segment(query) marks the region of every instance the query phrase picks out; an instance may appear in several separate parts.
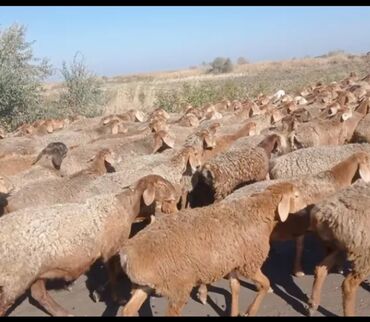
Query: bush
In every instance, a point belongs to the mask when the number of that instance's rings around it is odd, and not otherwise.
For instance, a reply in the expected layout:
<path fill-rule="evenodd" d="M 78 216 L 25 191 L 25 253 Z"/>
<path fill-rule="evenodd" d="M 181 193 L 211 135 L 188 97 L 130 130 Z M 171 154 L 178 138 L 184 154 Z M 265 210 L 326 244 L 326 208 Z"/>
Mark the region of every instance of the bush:
<path fill-rule="evenodd" d="M 237 60 L 237 64 L 240 65 L 244 65 L 249 63 L 249 61 L 243 57 L 239 57 Z"/>
<path fill-rule="evenodd" d="M 62 76 L 63 76 L 66 89 L 61 93 L 58 104 L 62 108 L 66 108 L 66 114 L 71 115 L 80 114 L 89 117 L 101 115 L 103 106 L 106 102 L 107 98 L 105 94 L 100 87 L 100 83 L 94 74 L 90 72 L 84 62 L 84 58 L 81 54 L 80 60 L 77 52 L 69 68 L 64 60 L 61 71 Z"/>
<path fill-rule="evenodd" d="M 233 70 L 233 66 L 231 60 L 228 58 L 216 57 L 210 64 L 211 68 L 210 68 L 209 72 L 216 74 L 223 73 L 227 73 L 232 71 Z"/>
<path fill-rule="evenodd" d="M 201 107 L 205 104 L 210 103 L 216 103 L 225 98 L 230 100 L 237 99 L 244 99 L 247 95 L 247 88 L 244 83 L 234 79 L 230 79 L 226 80 L 220 80 L 216 82 L 212 81 L 204 81 L 197 84 L 184 83 L 179 88 L 175 89 L 171 88 L 166 90 L 163 89 L 157 92 L 156 96 L 156 100 L 154 104 L 156 107 L 160 107 L 164 109 L 168 112 L 180 112 L 185 105 L 190 104 L 195 107 Z"/>
<path fill-rule="evenodd" d="M 0 122 L 8 131 L 12 130 L 22 123 L 27 121 L 33 117 L 35 110 L 39 109 L 42 103 L 41 88 L 41 81 L 52 74 L 51 67 L 45 58 L 41 60 L 34 57 L 32 46 L 34 42 L 26 42 L 25 37 L 26 29 L 23 25 L 13 24 L 8 28 L 0 31 Z"/>

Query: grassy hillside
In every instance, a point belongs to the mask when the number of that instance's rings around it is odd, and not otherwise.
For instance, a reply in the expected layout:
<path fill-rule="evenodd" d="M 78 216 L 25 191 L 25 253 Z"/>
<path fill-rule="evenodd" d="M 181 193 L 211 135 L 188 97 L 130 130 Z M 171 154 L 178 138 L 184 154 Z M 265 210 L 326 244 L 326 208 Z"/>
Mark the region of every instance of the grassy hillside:
<path fill-rule="evenodd" d="M 195 106 L 217 101 L 223 98 L 234 99 L 241 99 L 247 96 L 253 97 L 261 92 L 266 93 L 271 93 L 279 89 L 283 89 L 288 92 L 295 92 L 310 84 L 320 81 L 327 82 L 339 80 L 347 76 L 350 72 L 354 71 L 360 76 L 370 73 L 370 55 L 359 56 L 344 54 L 336 54 L 324 57 L 274 62 L 263 62 L 251 64 L 236 65 L 232 73 L 216 75 L 207 74 L 205 70 L 201 68 L 184 70 L 131 75 L 108 78 L 101 78 L 104 90 L 108 92 L 110 99 L 104 109 L 105 113 L 118 113 L 133 108 L 147 110 L 160 105 L 170 111 L 177 111 L 184 103 L 189 103 Z M 61 84 L 45 84 L 46 91 L 45 95 L 51 98 L 62 89 Z"/>

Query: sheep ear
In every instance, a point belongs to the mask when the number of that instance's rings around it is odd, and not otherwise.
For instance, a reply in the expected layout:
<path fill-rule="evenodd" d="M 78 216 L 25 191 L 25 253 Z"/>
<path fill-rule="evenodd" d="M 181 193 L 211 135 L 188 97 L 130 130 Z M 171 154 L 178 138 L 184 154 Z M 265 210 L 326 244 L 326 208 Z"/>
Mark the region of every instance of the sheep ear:
<path fill-rule="evenodd" d="M 54 154 L 52 157 L 52 163 L 55 169 L 60 170 L 60 167 L 62 163 L 63 157 L 58 154 Z"/>
<path fill-rule="evenodd" d="M 366 182 L 370 182 L 370 168 L 368 164 L 362 163 L 359 166 L 359 173 L 362 179 Z"/>
<path fill-rule="evenodd" d="M 146 206 L 147 206 L 151 205 L 154 201 L 155 195 L 155 190 L 153 186 L 154 185 L 151 185 L 147 187 L 143 193 L 143 199 Z"/>
<path fill-rule="evenodd" d="M 136 111 L 135 115 L 136 119 L 140 122 L 143 122 L 144 120 L 144 113 L 141 111 Z"/>
<path fill-rule="evenodd" d="M 329 111 L 330 111 L 330 112 L 329 116 L 333 116 L 337 113 L 338 109 L 339 108 L 333 107 L 331 107 Z"/>
<path fill-rule="evenodd" d="M 195 155 L 192 153 L 190 154 L 189 155 L 188 161 L 190 165 L 192 170 L 195 172 L 196 170 L 197 165 Z"/>
<path fill-rule="evenodd" d="M 207 148 L 211 148 L 215 146 L 214 145 L 209 135 L 205 135 L 204 137 L 204 141 Z"/>
<path fill-rule="evenodd" d="M 290 194 L 284 193 L 280 202 L 278 206 L 278 212 L 281 222 L 285 222 L 289 214 L 290 208 Z"/>
<path fill-rule="evenodd" d="M 114 125 L 111 130 L 112 134 L 114 135 L 118 134 L 118 124 L 114 124 Z"/>
<path fill-rule="evenodd" d="M 167 132 L 168 133 L 165 133 L 162 137 L 163 142 L 169 146 L 170 148 L 174 148 L 175 142 L 175 141 L 174 137 Z"/>
<path fill-rule="evenodd" d="M 154 145 L 152 153 L 154 154 L 155 153 L 161 148 L 162 144 L 162 138 L 156 133 L 154 136 Z"/>
<path fill-rule="evenodd" d="M 277 138 L 273 140 L 275 141 L 274 144 L 272 151 L 273 153 L 277 151 L 280 146 L 281 148 L 281 139 L 282 138 L 278 137 Z"/>

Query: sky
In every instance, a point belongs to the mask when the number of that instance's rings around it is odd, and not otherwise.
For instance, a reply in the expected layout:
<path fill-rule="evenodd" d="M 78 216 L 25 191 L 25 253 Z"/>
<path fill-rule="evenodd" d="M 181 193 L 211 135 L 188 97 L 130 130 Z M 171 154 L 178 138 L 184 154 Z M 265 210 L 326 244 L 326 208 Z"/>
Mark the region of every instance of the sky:
<path fill-rule="evenodd" d="M 216 7 L 113 7 L 69 7 L 65 6 L 57 7 L 7 7 L 1 6 L 0 11 L 0 31 L 15 22 L 27 26 L 27 41 L 35 41 L 33 46 L 36 57 L 47 57 L 55 68 L 60 68 L 63 61 L 71 62 L 77 50 L 82 53 L 90 70 L 100 76 L 111 76 L 136 73 L 173 70 L 197 66 L 204 62 L 211 62 L 216 56 L 229 57 L 235 61 L 238 57 L 243 56 L 252 62 L 268 60 L 280 60 L 325 54 L 329 51 L 341 49 L 351 53 L 365 53 L 370 51 L 370 7 Z M 57 80 L 59 73 L 51 78 Z"/>

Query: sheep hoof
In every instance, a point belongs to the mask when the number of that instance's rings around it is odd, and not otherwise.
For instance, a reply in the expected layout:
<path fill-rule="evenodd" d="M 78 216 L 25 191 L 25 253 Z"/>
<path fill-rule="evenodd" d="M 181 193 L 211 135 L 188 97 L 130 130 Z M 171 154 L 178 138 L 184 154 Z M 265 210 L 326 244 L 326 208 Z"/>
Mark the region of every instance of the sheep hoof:
<path fill-rule="evenodd" d="M 197 295 L 197 297 L 202 304 L 205 305 L 207 302 L 207 294 L 202 293 L 198 292 Z"/>
<path fill-rule="evenodd" d="M 91 294 L 90 296 L 91 298 L 95 303 L 100 302 L 101 298 L 97 291 L 95 289 Z"/>
<path fill-rule="evenodd" d="M 207 302 L 207 296 L 198 296 L 198 298 L 203 305 L 205 305 Z"/>
<path fill-rule="evenodd" d="M 303 271 L 299 270 L 300 271 L 297 271 L 293 274 L 297 277 L 301 277 L 305 276 L 305 273 Z"/>
<path fill-rule="evenodd" d="M 305 307 L 305 308 L 307 315 L 311 317 L 314 316 L 315 312 L 316 312 L 316 308 L 312 306 L 308 305 L 306 306 Z"/>

